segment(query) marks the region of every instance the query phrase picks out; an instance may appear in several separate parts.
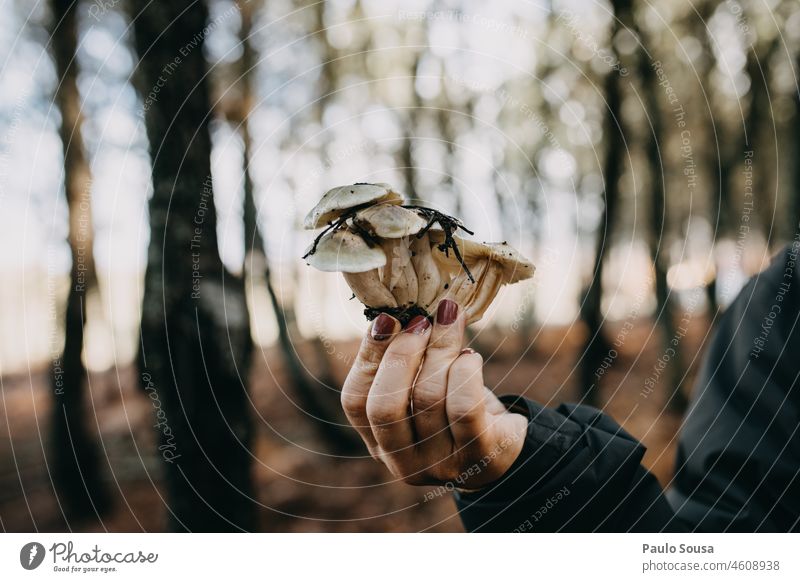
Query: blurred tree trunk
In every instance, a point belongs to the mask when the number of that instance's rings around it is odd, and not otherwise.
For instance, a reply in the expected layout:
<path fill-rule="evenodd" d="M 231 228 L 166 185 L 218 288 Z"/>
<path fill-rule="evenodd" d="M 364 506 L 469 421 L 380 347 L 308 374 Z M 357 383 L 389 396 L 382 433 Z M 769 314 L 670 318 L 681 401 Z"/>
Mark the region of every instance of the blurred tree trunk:
<path fill-rule="evenodd" d="M 453 212 L 453 216 L 460 217 L 464 216 L 460 193 L 460 189 L 456 184 L 454 179 L 455 167 L 456 147 L 455 142 L 457 138 L 457 133 L 453 125 L 453 107 L 444 90 L 443 90 L 440 104 L 436 109 L 436 120 L 438 128 L 438 132 L 444 144 L 446 151 L 444 165 L 443 189 L 450 192 L 452 196 Z"/>
<path fill-rule="evenodd" d="M 670 349 L 675 353 L 663 373 L 664 382 L 667 387 L 667 406 L 676 413 L 684 413 L 689 401 L 681 389 L 681 380 L 684 376 L 686 367 L 679 339 L 677 344 L 672 340 L 679 338 L 676 326 L 676 309 L 667 282 L 667 274 L 661 250 L 667 246 L 668 222 L 665 195 L 666 172 L 662 162 L 660 148 L 665 142 L 663 126 L 663 117 L 659 103 L 659 89 L 658 80 L 645 48 L 652 50 L 653 45 L 642 30 L 637 27 L 632 13 L 620 15 L 624 24 L 631 27 L 639 37 L 638 71 L 641 81 L 645 107 L 650 123 L 645 149 L 649 172 L 649 185 L 651 193 L 650 222 L 648 234 L 648 244 L 655 274 L 656 308 L 656 325 L 661 328 L 662 353 Z"/>
<path fill-rule="evenodd" d="M 69 219 L 68 236 L 72 263 L 65 319 L 65 337 L 62 357 L 53 361 L 50 376 L 54 398 L 50 448 L 52 456 L 53 479 L 57 497 L 67 518 L 99 516 L 109 507 L 109 496 L 101 477 L 98 451 L 95 439 L 97 425 L 87 419 L 84 398 L 84 381 L 88 375 L 82 361 L 86 300 L 87 294 L 98 290 L 93 254 L 93 231 L 91 211 L 91 176 L 84 150 L 81 127 L 82 123 L 81 102 L 77 84 L 77 61 L 76 54 L 78 34 L 76 12 L 78 4 L 73 0 L 51 0 L 53 23 L 51 38 L 59 82 L 55 97 L 61 117 L 60 136 L 64 153 L 65 190 Z"/>
<path fill-rule="evenodd" d="M 324 115 L 333 92 L 337 85 L 337 76 L 336 63 L 339 56 L 338 51 L 326 41 L 324 20 L 325 2 L 319 2 L 314 7 L 316 20 L 314 33 L 319 36 L 321 45 L 320 50 L 322 63 L 318 83 L 318 98 L 313 109 L 313 115 L 321 130 L 320 159 L 327 161 L 329 140 L 324 129 Z M 319 382 L 325 386 L 332 386 L 337 384 L 330 363 L 328 351 L 319 336 L 315 335 L 309 340 L 314 351 L 319 371 Z M 289 337 L 301 337 L 296 322 L 296 306 L 293 302 L 282 307 Z M 279 302 L 276 296 L 273 301 L 276 306 Z M 298 278 L 295 273 L 294 280 Z"/>
<path fill-rule="evenodd" d="M 284 366 L 292 383 L 292 388 L 299 398 L 301 406 L 313 428 L 318 431 L 333 452 L 342 453 L 363 450 L 363 445 L 354 430 L 350 428 L 339 408 L 339 393 L 330 374 L 318 380 L 310 377 L 293 344 L 290 324 L 295 327 L 293 310 L 282 306 L 271 280 L 271 273 L 258 223 L 258 216 L 254 198 L 254 188 L 250 172 L 251 148 L 251 137 L 249 129 L 249 119 L 255 99 L 253 89 L 252 74 L 257 64 L 255 52 L 250 39 L 253 23 L 253 15 L 260 2 L 248 0 L 237 0 L 241 16 L 240 41 L 243 50 L 238 78 L 241 89 L 240 101 L 241 105 L 233 120 L 238 126 L 243 142 L 244 203 L 243 216 L 245 243 L 245 258 L 244 271 L 249 280 L 262 279 L 268 292 L 278 328 L 278 338 Z M 328 359 L 323 349 L 323 358 Z"/>
<path fill-rule="evenodd" d="M 131 3 L 136 45 L 141 59 L 140 70 L 152 163 L 153 195 L 149 205 L 151 232 L 143 302 L 139 364 L 144 389 L 160 404 L 157 428 L 164 465 L 171 529 L 179 531 L 231 531 L 255 529 L 257 513 L 250 467 L 252 431 L 246 383 L 252 346 L 243 281 L 227 272 L 219 257 L 210 163 L 211 145 L 208 124 L 211 110 L 206 63 L 202 52 L 208 16 L 206 2 L 176 3 L 135 0 Z"/>
<path fill-rule="evenodd" d="M 410 204 L 422 205 L 425 201 L 417 196 L 416 191 L 416 168 L 413 157 L 413 141 L 416 137 L 418 122 L 419 111 L 422 106 L 420 98 L 416 90 L 415 81 L 421 57 L 420 53 L 418 52 L 411 66 L 411 93 L 413 101 L 407 113 L 405 133 L 403 143 L 400 154 L 405 184 L 405 192 Z"/>
<path fill-rule="evenodd" d="M 460 122 L 457 127 L 456 123 L 461 121 L 459 115 L 453 112 L 458 109 L 452 105 L 446 86 L 442 86 L 438 105 L 435 112 L 439 135 L 446 149 L 445 161 L 443 165 L 444 169 L 443 189 L 450 192 L 453 198 L 453 215 L 457 217 L 464 217 L 461 189 L 455 182 L 456 160 L 456 142 L 460 129 L 467 129 Z M 465 114 L 471 116 L 474 105 L 473 98 L 468 101 Z M 441 10 L 444 6 L 442 2 L 435 2 L 434 11 Z M 463 27 L 457 27 L 459 43 L 463 34 Z M 445 59 L 441 59 L 442 71 L 446 70 Z M 428 37 L 426 25 L 426 39 Z"/>
<path fill-rule="evenodd" d="M 725 129 L 723 123 L 715 115 L 713 91 L 716 89 L 713 83 L 704 83 L 702 89 L 706 96 L 708 111 L 703 117 L 705 128 L 705 137 L 710 145 L 699 154 L 704 156 L 709 173 L 709 219 L 713 229 L 711 255 L 714 267 L 713 274 L 705 289 L 711 325 L 713 325 L 719 310 L 718 289 L 719 280 L 716 253 L 716 245 L 719 240 L 731 235 L 736 213 L 733 205 L 730 188 L 731 167 L 734 162 L 731 148 L 723 133 Z M 700 81 L 709 79 L 714 66 L 714 52 L 707 24 L 718 4 L 715 0 L 708 0 L 698 7 L 695 30 L 695 37 L 701 40 L 702 55 L 697 66 Z"/>
<path fill-rule="evenodd" d="M 764 45 L 756 38 L 747 52 L 746 71 L 751 83 L 750 88 L 750 102 L 740 137 L 737 164 L 741 164 L 748 152 L 753 152 L 753 163 L 764 168 L 774 167 L 775 158 L 769 156 L 776 156 L 772 141 L 763 139 L 764 121 L 770 121 L 772 116 L 771 101 L 769 93 L 770 63 L 776 51 L 780 47 L 781 35 L 777 35 Z M 771 179 L 773 172 L 767 171 L 759 176 L 760 187 L 754 187 L 753 200 L 755 208 L 753 216 L 756 227 L 760 229 L 767 241 L 768 246 L 774 242 L 775 233 L 774 214 L 777 202 L 775 184 Z M 741 189 L 739 177 L 734 175 L 734 181 L 728 186 L 734 190 Z"/>
<path fill-rule="evenodd" d="M 610 344 L 603 334 L 602 287 L 604 267 L 617 221 L 617 208 L 620 192 L 620 180 L 623 169 L 623 156 L 626 151 L 624 125 L 621 113 L 621 82 L 617 72 L 611 69 L 604 78 L 604 91 L 606 103 L 606 116 L 604 122 L 605 151 L 603 165 L 604 191 L 604 203 L 595 245 L 595 255 L 592 278 L 584 294 L 580 315 L 587 334 L 579 364 L 579 379 L 583 402 L 589 404 L 598 404 L 599 378 L 597 372 L 610 349 Z M 619 57 L 612 42 L 621 28 L 618 15 L 629 9 L 630 0 L 612 0 L 612 6 L 615 17 L 610 37 L 611 51 L 619 63 Z"/>
<path fill-rule="evenodd" d="M 536 188 L 527 188 L 523 182 L 524 205 L 530 216 L 526 219 L 523 213 L 523 221 L 528 220 L 532 245 L 533 249 L 545 249 L 549 252 L 551 248 L 546 241 L 541 217 L 546 213 L 541 174 L 535 163 L 543 149 L 551 147 L 551 143 L 544 131 L 528 157 L 529 160 L 519 174 L 531 184 L 536 184 Z M 535 339 L 540 336 L 539 332 L 541 327 L 536 320 L 536 292 L 526 293 L 524 312 L 521 319 L 517 324 L 522 350 L 521 355 L 537 353 Z M 557 13 L 549 0 L 549 12 L 547 20 L 548 37 L 544 42 L 550 42 L 560 32 L 557 23 Z M 558 65 L 553 61 L 547 60 L 538 65 L 538 70 L 535 77 L 546 82 Z M 552 108 L 540 108 L 537 112 L 547 128 L 552 127 Z M 505 215 L 511 218 L 513 209 L 508 209 Z M 497 163 L 498 169 L 503 163 Z"/>

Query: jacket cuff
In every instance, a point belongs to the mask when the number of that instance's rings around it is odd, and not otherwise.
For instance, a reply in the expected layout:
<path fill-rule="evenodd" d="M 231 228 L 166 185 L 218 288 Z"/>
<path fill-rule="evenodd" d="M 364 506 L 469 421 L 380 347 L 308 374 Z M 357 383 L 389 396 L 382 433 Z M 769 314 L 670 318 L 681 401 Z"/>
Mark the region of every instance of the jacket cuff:
<path fill-rule="evenodd" d="M 516 460 L 500 479 L 478 490 L 470 491 L 458 491 L 454 492 L 457 504 L 483 503 L 506 503 L 527 495 L 535 485 L 522 476 L 534 474 L 541 475 L 546 480 L 563 456 L 581 436 L 582 430 L 576 423 L 555 411 L 523 397 L 514 395 L 500 396 L 501 401 L 509 411 L 527 416 L 529 423 L 522 450 Z"/>

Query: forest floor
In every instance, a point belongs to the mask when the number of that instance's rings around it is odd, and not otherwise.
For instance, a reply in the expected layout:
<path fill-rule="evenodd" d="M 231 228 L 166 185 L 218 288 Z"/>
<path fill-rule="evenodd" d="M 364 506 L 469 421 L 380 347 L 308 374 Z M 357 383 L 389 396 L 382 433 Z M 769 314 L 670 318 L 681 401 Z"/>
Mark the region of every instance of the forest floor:
<path fill-rule="evenodd" d="M 361 531 L 365 532 L 462 531 L 452 500 L 446 495 L 426 501 L 427 488 L 417 488 L 394 481 L 388 471 L 369 458 L 334 456 L 288 390 L 277 350 L 269 348 L 256 353 L 252 374 L 251 393 L 257 411 L 254 472 L 261 509 L 262 531 L 289 532 Z M 153 406 L 144 392 L 138 389 L 133 367 L 90 375 L 91 417 L 99 431 L 107 481 L 116 502 L 108 515 L 66 523 L 52 488 L 46 457 L 50 399 L 45 367 L 30 374 L 3 377 L 0 422 L 0 531 L 163 531 L 165 526 L 165 495 L 155 448 Z M 600 395 L 601 407 L 648 447 L 644 463 L 664 485 L 672 476 L 676 443 L 681 417 L 665 410 L 665 390 L 662 383 L 649 396 L 643 388 L 662 352 L 650 321 L 640 320 L 628 334 L 604 379 Z M 485 381 L 499 393 L 522 393 L 550 406 L 579 400 L 574 365 L 582 340 L 580 327 L 539 329 L 531 350 L 523 353 L 520 335 L 505 335 L 496 330 L 481 333 L 474 344 L 485 357 Z M 681 347 L 692 364 L 683 385 L 690 388 L 708 330 L 708 322 L 696 317 Z M 334 377 L 341 382 L 359 342 L 353 341 L 327 346 Z M 315 361 L 310 345 L 297 347 L 304 361 Z M 622 327 L 609 324 L 608 337 L 615 338 Z"/>

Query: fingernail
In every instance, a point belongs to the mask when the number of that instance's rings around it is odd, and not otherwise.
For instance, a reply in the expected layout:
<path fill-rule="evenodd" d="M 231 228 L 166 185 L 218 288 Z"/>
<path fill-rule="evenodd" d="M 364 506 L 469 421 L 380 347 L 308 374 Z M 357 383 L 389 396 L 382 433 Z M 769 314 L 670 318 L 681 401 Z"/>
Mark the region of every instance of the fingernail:
<path fill-rule="evenodd" d="M 391 337 L 395 332 L 396 326 L 399 322 L 391 316 L 382 312 L 374 321 L 371 331 L 372 339 L 379 341 L 383 341 Z"/>
<path fill-rule="evenodd" d="M 438 324 L 446 325 L 450 325 L 456 320 L 458 313 L 458 305 L 453 300 L 445 299 L 438 304 L 436 320 Z"/>
<path fill-rule="evenodd" d="M 420 335 L 426 331 L 431 325 L 431 324 L 427 317 L 419 315 L 411 319 L 404 330 L 405 333 L 411 333 L 415 334 Z"/>
<path fill-rule="evenodd" d="M 477 354 L 477 353 L 474 349 L 467 347 L 469 348 L 464 348 L 461 352 L 462 355 L 468 355 Z"/>

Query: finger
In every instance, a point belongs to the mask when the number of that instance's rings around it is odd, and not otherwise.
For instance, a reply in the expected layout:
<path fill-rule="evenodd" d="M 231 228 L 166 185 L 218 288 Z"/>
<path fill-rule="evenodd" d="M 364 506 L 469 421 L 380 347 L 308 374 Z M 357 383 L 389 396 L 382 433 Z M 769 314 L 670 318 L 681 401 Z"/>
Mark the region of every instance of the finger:
<path fill-rule="evenodd" d="M 483 362 L 482 357 L 471 349 L 465 349 L 453 363 L 450 368 L 448 378 L 448 389 L 446 399 L 446 411 L 451 432 L 457 449 L 465 453 L 464 449 L 473 449 L 476 453 L 481 454 L 481 437 L 486 437 L 487 423 L 485 404 L 485 390 L 482 370 Z"/>
<path fill-rule="evenodd" d="M 458 457 L 462 465 L 478 466 L 478 474 L 469 480 L 467 487 L 476 488 L 495 481 L 507 471 L 521 452 L 527 431 L 528 421 L 525 416 L 505 411 L 499 414 L 489 414 L 489 394 L 483 384 L 482 370 L 483 364 L 482 358 L 472 350 L 466 348 L 451 367 L 448 380 L 447 411 Z"/>
<path fill-rule="evenodd" d="M 359 433 L 371 451 L 377 447 L 366 413 L 367 396 L 383 357 L 394 336 L 398 333 L 401 327 L 399 321 L 386 314 L 380 314 L 374 321 L 363 339 L 358 353 L 345 381 L 341 394 L 341 402 L 349 422 Z"/>
<path fill-rule="evenodd" d="M 386 350 L 381 365 L 378 369 L 367 399 L 366 412 L 374 437 L 382 451 L 396 463 L 407 460 L 413 452 L 413 435 L 412 426 L 409 416 L 409 408 L 411 388 L 416 377 L 430 336 L 430 323 L 426 317 L 418 316 L 411 320 L 402 333 L 398 334 Z"/>
<path fill-rule="evenodd" d="M 435 322 L 422 366 L 414 386 L 412 397 L 414 415 L 413 419 L 418 442 L 424 449 L 438 451 L 450 449 L 452 438 L 448 429 L 448 420 L 445 404 L 449 371 L 452 364 L 460 355 L 464 341 L 465 319 L 458 305 L 453 300 L 445 299 L 439 303 Z"/>

